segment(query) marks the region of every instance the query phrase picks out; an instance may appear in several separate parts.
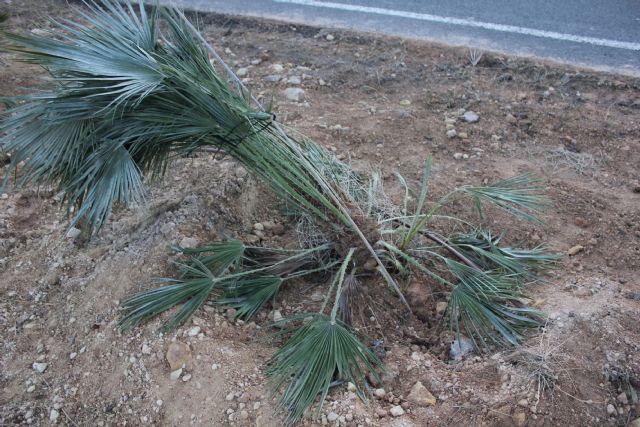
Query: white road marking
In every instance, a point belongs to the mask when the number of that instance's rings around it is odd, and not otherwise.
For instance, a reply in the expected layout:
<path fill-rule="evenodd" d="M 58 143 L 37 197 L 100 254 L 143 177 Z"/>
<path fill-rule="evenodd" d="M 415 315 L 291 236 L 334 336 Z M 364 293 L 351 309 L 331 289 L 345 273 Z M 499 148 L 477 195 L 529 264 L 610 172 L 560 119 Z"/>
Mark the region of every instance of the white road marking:
<path fill-rule="evenodd" d="M 557 40 L 588 44 L 636 51 L 640 51 L 640 43 L 627 42 L 615 40 L 596 38 L 516 26 L 491 23 L 458 18 L 382 8 L 349 4 L 312 0 L 272 0 L 278 3 L 284 3 L 331 9 L 407 18 L 438 23 L 449 24 L 479 28 L 501 32 L 521 34 Z"/>

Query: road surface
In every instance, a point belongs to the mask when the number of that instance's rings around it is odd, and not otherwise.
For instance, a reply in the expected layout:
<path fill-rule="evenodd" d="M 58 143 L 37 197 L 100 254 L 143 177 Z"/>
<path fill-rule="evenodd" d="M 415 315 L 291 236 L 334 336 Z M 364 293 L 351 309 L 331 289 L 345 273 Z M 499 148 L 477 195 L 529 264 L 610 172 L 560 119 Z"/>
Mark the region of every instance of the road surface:
<path fill-rule="evenodd" d="M 173 4 L 184 9 L 259 17 L 332 28 L 341 28 L 403 36 L 508 53 L 523 56 L 532 56 L 616 72 L 640 76 L 640 0 L 618 0 L 612 1 L 590 0 L 487 0 L 481 1 L 463 0 L 257 0 L 160 0 L 166 4 Z"/>

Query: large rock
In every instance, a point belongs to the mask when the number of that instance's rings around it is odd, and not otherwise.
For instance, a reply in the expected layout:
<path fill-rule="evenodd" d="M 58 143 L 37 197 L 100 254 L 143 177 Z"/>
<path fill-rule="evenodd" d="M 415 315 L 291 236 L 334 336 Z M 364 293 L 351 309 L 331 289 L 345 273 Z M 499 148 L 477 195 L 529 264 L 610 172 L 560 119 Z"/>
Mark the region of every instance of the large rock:
<path fill-rule="evenodd" d="M 423 407 L 436 405 L 436 399 L 428 389 L 419 381 L 414 384 L 407 398 L 411 402 L 419 406 L 423 406 Z"/>
<path fill-rule="evenodd" d="M 171 371 L 177 370 L 189 364 L 192 359 L 192 355 L 190 347 L 185 343 L 178 341 L 170 343 L 170 344 L 166 354 L 166 359 L 169 364 Z"/>

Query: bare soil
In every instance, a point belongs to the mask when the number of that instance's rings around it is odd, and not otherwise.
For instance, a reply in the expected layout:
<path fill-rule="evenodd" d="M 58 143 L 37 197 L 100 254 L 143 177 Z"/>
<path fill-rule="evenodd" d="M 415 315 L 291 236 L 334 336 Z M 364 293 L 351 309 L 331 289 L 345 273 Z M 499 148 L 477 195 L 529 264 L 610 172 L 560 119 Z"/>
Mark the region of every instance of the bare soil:
<path fill-rule="evenodd" d="M 640 416 L 640 407 L 631 392 L 640 393 L 640 87 L 637 79 L 486 53 L 476 66 L 471 65 L 465 50 L 401 39 L 215 15 L 198 15 L 198 22 L 210 41 L 236 69 L 247 67 L 246 81 L 263 100 L 273 99 L 278 118 L 348 159 L 360 171 L 379 170 L 387 181 L 390 195 L 398 189 L 394 174 L 397 170 L 417 187 L 425 157 L 434 157 L 432 200 L 459 184 L 483 184 L 530 170 L 543 178 L 555 206 L 544 214 L 545 226 L 523 224 L 496 213 L 493 228 L 507 230 L 510 242 L 546 243 L 556 254 L 583 247 L 572 256 L 567 255 L 546 283 L 529 288 L 531 303 L 549 315 L 546 327 L 517 350 L 472 355 L 461 361 L 449 361 L 450 334 L 435 313 L 438 291 L 427 292 L 419 280 L 402 284 L 423 309 L 406 322 L 395 314 L 398 305 L 383 295 L 370 300 L 374 321 L 364 322 L 360 331 L 385 343 L 386 397 L 363 404 L 345 386 L 335 388 L 317 424 L 330 423 L 325 416 L 334 411 L 339 425 L 408 426 L 483 425 L 516 426 L 625 426 Z M 157 334 L 161 318 L 131 332 L 120 333 L 117 327 L 119 300 L 151 285 L 151 278 L 174 274 L 173 261 L 179 258 L 168 247 L 190 237 L 202 243 L 229 236 L 249 239 L 255 222 L 274 221 L 279 225 L 264 237 L 264 245 L 293 245 L 293 227 L 272 195 L 229 158 L 215 158 L 212 152 L 177 160 L 164 181 L 150 184 L 147 205 L 117 211 L 98 237 L 84 247 L 65 237 L 68 223 L 57 194 L 46 190 L 5 188 L 0 203 L 0 424 L 49 425 L 206 425 L 281 426 L 262 368 L 278 344 L 271 335 L 269 307 L 248 325 L 227 320 L 223 308 L 207 305 L 190 324 L 169 335 Z M 1 7 L 10 13 L 9 29 L 36 32 L 48 26 L 44 16 L 67 17 L 75 15 L 64 1 L 11 1 Z M 16 62 L 1 54 L 0 94 L 12 95 L 38 84 L 42 71 Z M 274 308 L 286 315 L 313 307 L 322 278 L 287 291 Z M 189 344 L 193 358 L 180 380 L 171 380 L 165 354 L 172 340 Z M 437 405 L 424 408 L 406 403 L 408 392 L 418 379 L 437 397 Z M 469 109 L 481 117 L 475 124 L 458 119 L 454 125 L 458 137 L 447 138 L 445 120 Z M 288 102 L 282 90 L 300 86 L 305 92 L 304 102 Z M 389 407 L 405 402 L 407 414 L 393 419 L 388 413 Z M 461 200 L 450 209 L 458 215 L 471 215 L 471 208 Z M 43 374 L 34 370 L 34 362 L 47 364 Z M 300 76 L 301 84 L 286 83 L 290 76 Z M 268 82 L 268 75 L 281 75 L 281 82 Z M 383 305 L 393 308 L 384 316 Z M 201 331 L 191 336 L 194 325 Z"/>

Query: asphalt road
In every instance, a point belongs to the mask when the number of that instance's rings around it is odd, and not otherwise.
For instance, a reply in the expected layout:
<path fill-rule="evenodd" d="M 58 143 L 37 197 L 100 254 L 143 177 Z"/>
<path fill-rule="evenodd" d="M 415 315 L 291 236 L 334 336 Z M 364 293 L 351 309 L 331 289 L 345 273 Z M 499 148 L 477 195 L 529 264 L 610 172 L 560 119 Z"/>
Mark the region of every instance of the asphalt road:
<path fill-rule="evenodd" d="M 525 56 L 532 56 L 611 71 L 640 76 L 640 0 L 486 0 L 482 1 L 464 0 L 209 0 L 161 0 L 161 3 L 172 4 L 185 9 L 269 18 L 283 21 L 327 27 L 344 28 L 423 39 Z"/>

